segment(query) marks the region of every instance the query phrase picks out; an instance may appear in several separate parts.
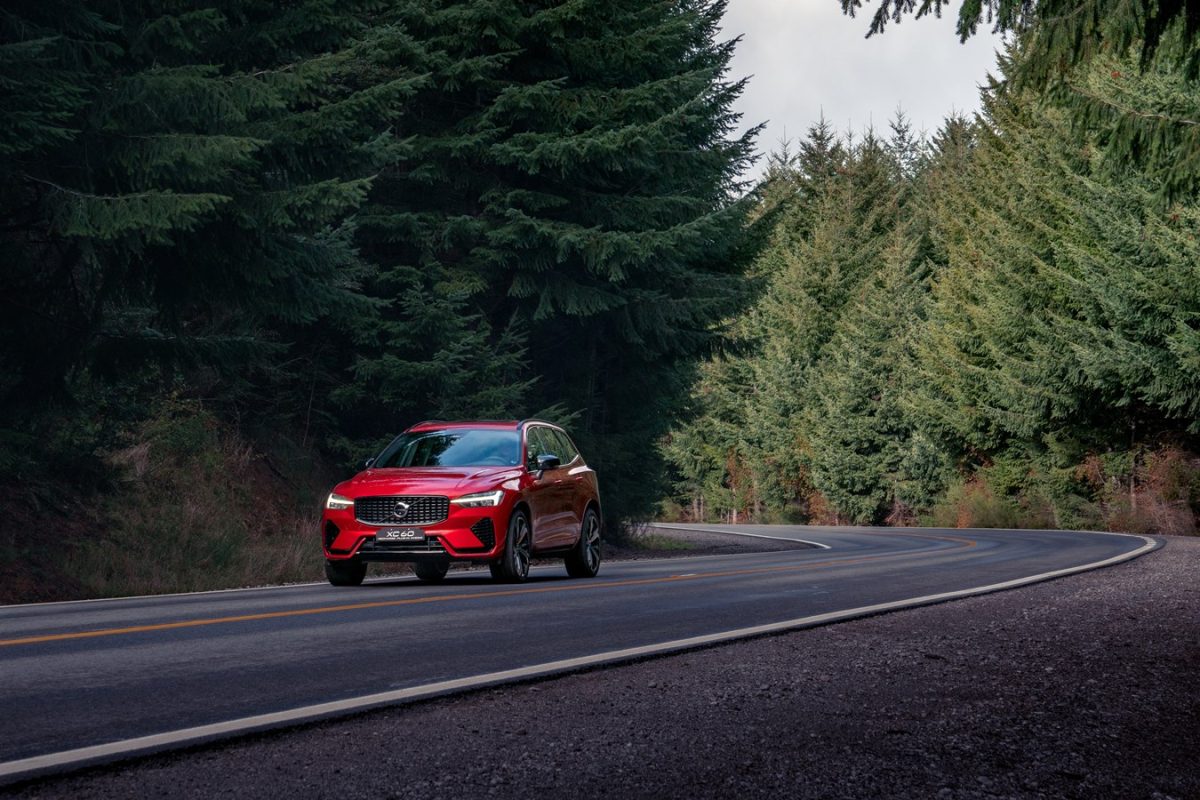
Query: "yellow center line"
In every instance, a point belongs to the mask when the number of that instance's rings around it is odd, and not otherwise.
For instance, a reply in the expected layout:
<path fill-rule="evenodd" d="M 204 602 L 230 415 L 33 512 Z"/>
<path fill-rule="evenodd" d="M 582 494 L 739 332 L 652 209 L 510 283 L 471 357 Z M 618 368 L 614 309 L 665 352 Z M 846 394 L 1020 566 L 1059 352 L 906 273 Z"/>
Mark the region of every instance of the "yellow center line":
<path fill-rule="evenodd" d="M 318 607 L 123 627 L 43 635 L 0 640 L 1 647 L 132 634 L 313 615 L 464 600 L 475 600 L 546 593 L 649 585 L 714 578 L 797 571 L 877 561 L 912 554 L 904 552 L 883 555 L 831 560 L 801 564 L 696 573 L 661 577 L 601 582 L 574 583 L 560 586 L 534 587 L 486 592 L 464 593 Z M 964 547 L 974 547 L 978 542 L 964 538 L 944 536 L 927 536 L 933 538 L 959 542 Z"/>

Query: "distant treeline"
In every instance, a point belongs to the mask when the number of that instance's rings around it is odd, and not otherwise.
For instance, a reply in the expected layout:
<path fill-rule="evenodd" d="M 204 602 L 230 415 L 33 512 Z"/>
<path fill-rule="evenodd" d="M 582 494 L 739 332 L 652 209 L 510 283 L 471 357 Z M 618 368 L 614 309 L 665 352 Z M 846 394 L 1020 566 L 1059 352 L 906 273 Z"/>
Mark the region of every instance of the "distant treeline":
<path fill-rule="evenodd" d="M 720 40 L 720 0 L 349 0 L 216 0 L 204 3 L 135 3 L 98 0 L 13 0 L 0 11 L 0 470 L 8 480 L 85 474 L 166 398 L 196 403 L 262 440 L 284 435 L 340 460 L 345 470 L 403 427 L 425 418 L 551 416 L 567 423 L 601 473 L 610 520 L 649 512 L 664 490 L 658 440 L 677 417 L 699 357 L 712 349 L 718 323 L 747 304 L 747 187 L 739 182 L 751 159 L 753 132 L 740 135 L 732 105 L 743 86 L 725 75 L 734 44 Z"/>
<path fill-rule="evenodd" d="M 672 432 L 664 448 L 678 476 L 669 515 L 719 520 L 1076 527 L 1195 532 L 1200 492 L 1200 213 L 1190 182 L 1200 164 L 1190 120 L 1200 120 L 1200 90 L 1177 35 L 1165 37 L 1155 61 L 1139 65 L 1139 48 L 1100 52 L 1047 91 L 1025 90 L 1001 79 L 986 92 L 985 108 L 977 119 L 951 118 L 929 139 L 915 135 L 901 114 L 886 131 L 837 136 L 824 121 L 771 159 L 759 214 L 772 219 L 773 235 L 750 271 L 764 291 L 750 312 L 736 320 L 727 352 L 707 362 L 690 401 L 694 419 Z M 1020 68 L 1020 50 L 1004 57 L 1002 79 Z"/>

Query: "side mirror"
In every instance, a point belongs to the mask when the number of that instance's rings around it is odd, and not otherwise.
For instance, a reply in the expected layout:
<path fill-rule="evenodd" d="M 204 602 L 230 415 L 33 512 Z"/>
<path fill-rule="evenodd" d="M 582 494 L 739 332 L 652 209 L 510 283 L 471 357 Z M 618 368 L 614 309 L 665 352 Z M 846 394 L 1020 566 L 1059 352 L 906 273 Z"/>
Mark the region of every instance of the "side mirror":
<path fill-rule="evenodd" d="M 537 457 L 537 468 L 539 472 L 556 469 L 561 466 L 561 461 L 558 456 L 551 454 L 542 454 Z"/>
<path fill-rule="evenodd" d="M 366 459 L 363 463 L 363 469 L 369 469 L 375 461 L 374 457 Z"/>

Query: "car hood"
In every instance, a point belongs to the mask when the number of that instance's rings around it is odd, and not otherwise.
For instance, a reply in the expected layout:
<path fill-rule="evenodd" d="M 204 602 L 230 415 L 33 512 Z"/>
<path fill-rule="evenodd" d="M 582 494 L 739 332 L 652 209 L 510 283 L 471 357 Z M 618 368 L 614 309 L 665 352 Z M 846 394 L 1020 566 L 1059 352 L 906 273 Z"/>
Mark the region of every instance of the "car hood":
<path fill-rule="evenodd" d="M 488 467 L 439 468 L 402 468 L 368 469 L 334 488 L 335 492 L 352 498 L 365 496 L 409 494 L 460 495 L 475 491 L 485 491 L 518 477 L 521 471 L 519 467 Z"/>

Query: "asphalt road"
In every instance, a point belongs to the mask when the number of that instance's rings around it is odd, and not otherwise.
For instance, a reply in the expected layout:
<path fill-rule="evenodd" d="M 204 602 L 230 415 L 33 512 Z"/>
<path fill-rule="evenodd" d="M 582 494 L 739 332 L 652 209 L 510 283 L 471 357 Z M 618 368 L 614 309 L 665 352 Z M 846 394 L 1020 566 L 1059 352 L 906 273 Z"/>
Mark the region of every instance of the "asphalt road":
<path fill-rule="evenodd" d="M 441 586 L 425 586 L 410 578 L 376 581 L 355 589 L 318 585 L 0 608 L 0 782 L 18 777 L 12 765 L 29 758 L 167 732 L 544 664 L 995 584 L 1112 559 L 1148 546 L 1142 538 L 1063 532 L 797 528 L 741 526 L 736 530 L 824 544 L 776 552 L 605 563 L 597 580 L 569 580 L 561 566 L 536 567 L 527 585 L 495 585 L 483 570 L 452 574 Z"/>

